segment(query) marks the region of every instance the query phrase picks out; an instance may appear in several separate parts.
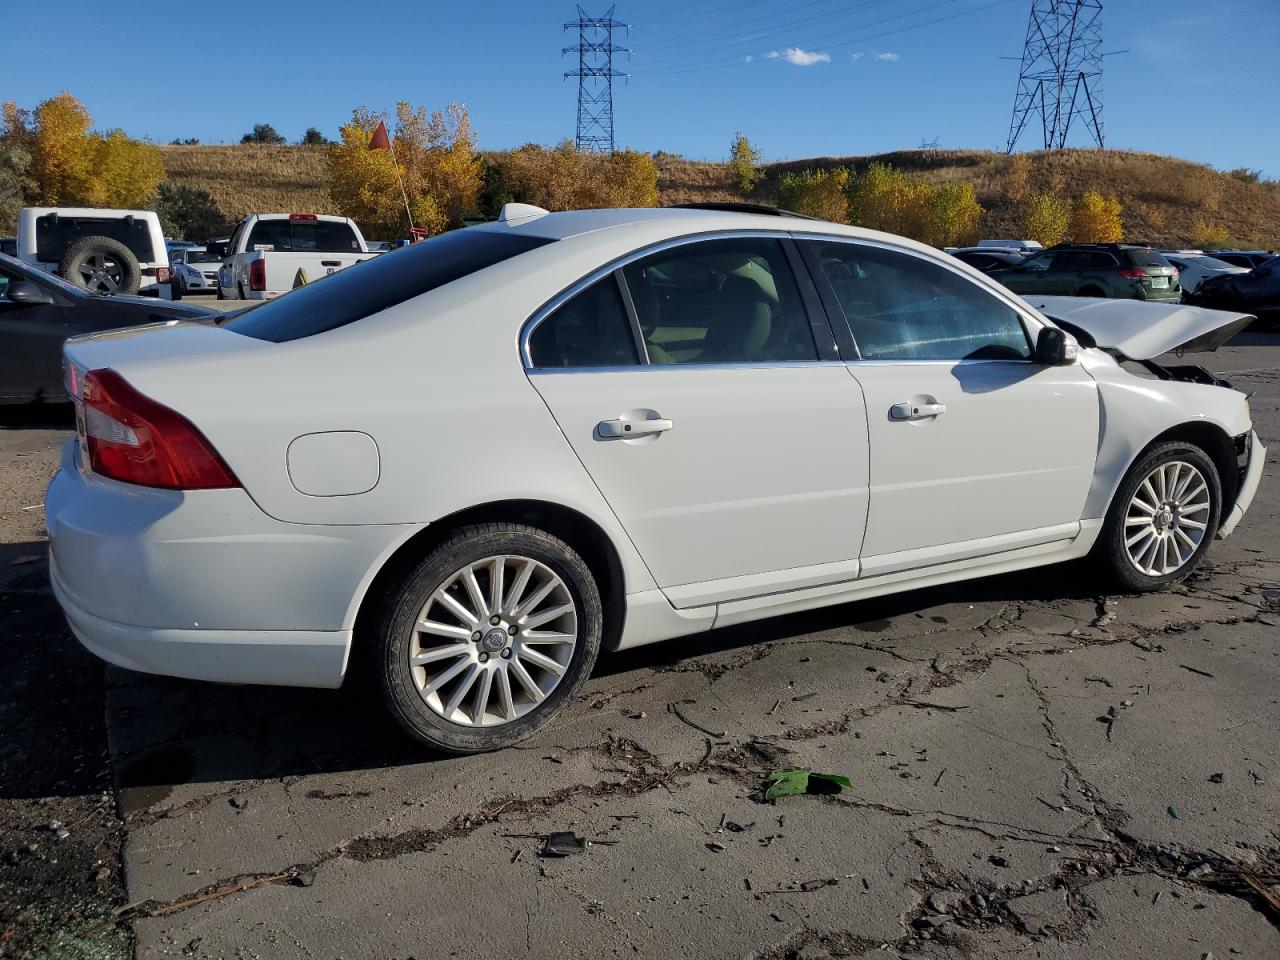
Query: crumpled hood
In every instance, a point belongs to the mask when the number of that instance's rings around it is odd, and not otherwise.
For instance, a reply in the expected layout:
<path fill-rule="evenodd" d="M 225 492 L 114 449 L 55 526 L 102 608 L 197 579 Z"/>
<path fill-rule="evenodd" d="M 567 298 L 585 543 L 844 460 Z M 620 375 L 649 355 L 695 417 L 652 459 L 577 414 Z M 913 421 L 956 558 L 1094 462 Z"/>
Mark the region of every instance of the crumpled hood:
<path fill-rule="evenodd" d="M 1148 302 L 1134 300 L 1031 295 L 1023 298 L 1032 306 L 1082 340 L 1082 345 L 1113 349 L 1134 360 L 1148 360 L 1170 352 L 1212 352 L 1255 319 L 1252 315 L 1185 305 Z"/>

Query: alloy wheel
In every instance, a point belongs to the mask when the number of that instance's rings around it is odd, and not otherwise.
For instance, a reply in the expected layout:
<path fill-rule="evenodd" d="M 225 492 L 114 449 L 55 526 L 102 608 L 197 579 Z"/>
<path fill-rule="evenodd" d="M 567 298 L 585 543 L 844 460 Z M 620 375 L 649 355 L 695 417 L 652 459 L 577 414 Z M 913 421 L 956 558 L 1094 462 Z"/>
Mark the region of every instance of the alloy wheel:
<path fill-rule="evenodd" d="M 473 562 L 452 573 L 435 589 L 417 616 L 408 650 L 410 672 L 420 696 L 432 711 L 450 723 L 471 727 L 491 727 L 514 721 L 534 710 L 554 691 L 567 671 L 578 640 L 578 607 L 565 581 L 547 565 L 528 557 L 500 555 Z"/>
<path fill-rule="evenodd" d="M 1191 560 L 1206 536 L 1211 512 L 1210 489 L 1201 471 L 1187 461 L 1175 460 L 1158 465 L 1139 483 L 1126 510 L 1124 524 L 1124 543 L 1129 562 L 1146 576 L 1161 577 L 1174 573 Z"/>
<path fill-rule="evenodd" d="M 122 285 L 124 272 L 122 266 L 113 258 L 103 253 L 95 253 L 80 265 L 79 269 L 82 285 L 90 291 L 108 294 L 113 293 Z"/>

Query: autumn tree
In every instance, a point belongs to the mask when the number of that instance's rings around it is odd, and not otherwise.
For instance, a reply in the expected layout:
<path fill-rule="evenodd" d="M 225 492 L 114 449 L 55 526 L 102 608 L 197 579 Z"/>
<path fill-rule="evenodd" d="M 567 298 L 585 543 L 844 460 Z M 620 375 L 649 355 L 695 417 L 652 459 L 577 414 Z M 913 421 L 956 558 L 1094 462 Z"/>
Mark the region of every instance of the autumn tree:
<path fill-rule="evenodd" d="M 944 184 L 937 188 L 931 202 L 930 235 L 925 241 L 941 248 L 973 245 L 978 242 L 984 209 L 978 201 L 972 184 L 967 182 L 954 182 Z"/>
<path fill-rule="evenodd" d="M 368 148 L 377 125 L 387 118 L 361 107 L 354 111 L 351 122 L 340 127 L 340 140 L 330 148 L 330 194 L 342 213 L 357 220 L 369 235 L 402 236 L 408 231 L 405 201 L 406 194 L 414 225 L 434 234 L 461 224 L 463 216 L 477 210 L 483 184 L 481 159 L 475 154 L 475 139 L 465 107 L 457 104 L 428 115 L 424 108 L 398 102 L 391 150 Z"/>
<path fill-rule="evenodd" d="M 737 132 L 732 140 L 729 167 L 731 173 L 740 193 L 747 195 L 751 193 L 759 179 L 759 165 L 762 159 L 761 151 L 753 146 L 745 134 Z"/>
<path fill-rule="evenodd" d="M 1123 240 L 1124 232 L 1121 220 L 1121 204 L 1116 198 L 1104 198 L 1097 190 L 1090 190 L 1078 198 L 1072 209 L 1068 233 L 1074 243 L 1115 243 Z"/>
<path fill-rule="evenodd" d="M 1030 156 L 1025 153 L 1011 155 L 1009 166 L 1005 174 L 1004 193 L 1007 201 L 1013 204 L 1021 204 L 1027 201 L 1031 194 L 1031 186 L 1032 164 Z"/>
<path fill-rule="evenodd" d="M 497 158 L 490 170 L 486 193 L 493 202 L 511 200 L 534 204 L 549 210 L 561 210 L 612 207 L 652 207 L 658 203 L 657 170 L 653 158 L 648 153 L 626 150 L 605 154 L 578 150 L 572 141 L 565 140 L 552 149 L 529 143 Z"/>
<path fill-rule="evenodd" d="M 330 142 L 321 131 L 314 127 L 309 127 L 304 133 L 301 139 L 298 141 L 299 145 L 310 146 L 321 146 L 326 145 Z"/>
<path fill-rule="evenodd" d="M 26 113 L 12 103 L 4 103 L 3 108 L 3 120 L 0 129 L 0 230 L 11 231 L 15 229 L 19 210 L 25 205 L 27 196 L 34 195 L 36 184 L 31 175 L 32 159 L 32 147 L 25 118 Z"/>
<path fill-rule="evenodd" d="M 838 167 L 824 170 L 805 170 L 798 173 L 785 173 L 780 180 L 778 190 L 778 205 L 789 211 L 838 223 L 847 223 L 849 219 L 849 199 L 847 194 L 851 176 L 848 168 Z"/>
<path fill-rule="evenodd" d="M 1046 247 L 1061 243 L 1067 234 L 1070 215 L 1068 204 L 1053 193 L 1039 193 L 1030 197 L 1024 208 L 1022 222 L 1023 236 L 1027 239 L 1034 240 Z"/>
<path fill-rule="evenodd" d="M 54 205 L 82 205 L 136 208 L 148 205 L 164 175 L 163 156 L 155 146 L 129 138 L 123 131 L 91 132 L 91 115 L 76 98 L 64 92 L 38 105 L 31 113 L 11 103 L 4 104 L 3 152 L 18 158 L 25 157 L 26 201 Z"/>
<path fill-rule="evenodd" d="M 1229 232 L 1219 225 L 1213 225 L 1199 218 L 1192 224 L 1191 241 L 1195 247 L 1205 249 L 1226 249 L 1232 245 Z"/>

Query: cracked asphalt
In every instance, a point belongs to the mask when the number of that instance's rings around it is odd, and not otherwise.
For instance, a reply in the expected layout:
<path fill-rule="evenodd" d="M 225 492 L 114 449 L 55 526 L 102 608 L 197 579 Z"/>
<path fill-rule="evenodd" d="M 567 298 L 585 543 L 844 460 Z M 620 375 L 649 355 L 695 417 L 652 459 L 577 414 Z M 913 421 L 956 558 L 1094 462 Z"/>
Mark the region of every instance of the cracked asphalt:
<path fill-rule="evenodd" d="M 427 758 L 394 729 L 365 687 L 312 691 L 202 685 L 104 669 L 68 642 L 33 561 L 11 562 L 40 551 L 37 504 L 60 431 L 32 428 L 1 432 L 4 616 L 21 607 L 24 638 L 56 645 L 54 664 L 83 678 L 77 702 L 102 711 L 114 806 L 98 817 L 97 857 L 119 845 L 120 868 L 97 882 L 106 923 L 76 926 L 81 944 L 132 934 L 136 957 L 252 958 L 627 957 L 1215 958 L 1280 956 L 1280 500 L 1274 462 L 1280 447 L 1280 334 L 1247 334 L 1202 362 L 1251 392 L 1256 426 L 1273 454 L 1252 512 L 1231 539 L 1215 544 L 1200 572 L 1170 592 L 1144 596 L 1106 594 L 1086 562 L 857 603 L 605 657 L 582 695 L 549 732 L 513 750 L 467 758 Z M 3 795 L 12 828 L 17 803 L 101 805 L 93 778 L 60 792 L 46 766 L 66 761 L 46 734 L 40 756 L 2 752 L 26 774 Z M 795 767 L 848 775 L 850 790 L 764 802 L 760 788 L 769 770 Z M 592 841 L 582 854 L 543 857 L 543 836 L 570 830 Z"/>

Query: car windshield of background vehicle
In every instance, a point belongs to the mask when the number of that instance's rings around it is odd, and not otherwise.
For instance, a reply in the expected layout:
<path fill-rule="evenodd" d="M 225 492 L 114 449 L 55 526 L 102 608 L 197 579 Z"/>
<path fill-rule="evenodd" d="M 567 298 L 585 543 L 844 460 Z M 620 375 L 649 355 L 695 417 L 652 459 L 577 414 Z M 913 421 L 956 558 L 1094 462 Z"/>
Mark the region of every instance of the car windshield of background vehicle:
<path fill-rule="evenodd" d="M 204 250 L 189 249 L 185 253 L 185 261 L 190 264 L 203 263 L 220 263 L 222 258 L 214 254 Z"/>
<path fill-rule="evenodd" d="M 353 228 L 344 222 L 278 219 L 257 221 L 250 234 L 245 247 L 246 251 L 265 249 L 281 252 L 360 253 L 360 246 Z"/>
<path fill-rule="evenodd" d="M 68 246 L 86 236 L 101 236 L 123 243 L 141 263 L 148 263 L 157 260 L 152 244 L 149 222 L 139 217 L 119 218 L 93 218 L 49 214 L 36 218 L 36 244 L 37 260 L 46 263 L 60 263 Z"/>
<path fill-rule="evenodd" d="M 380 256 L 359 265 L 297 288 L 248 312 L 226 324 L 226 328 L 247 336 L 275 342 L 295 340 L 346 325 L 495 264 L 554 241 L 549 239 L 466 227 Z"/>
<path fill-rule="evenodd" d="M 810 241 L 851 328 L 863 360 L 1025 360 L 1031 357 L 1030 343 L 1017 311 L 974 282 L 938 264 L 913 255 L 850 243 Z"/>
<path fill-rule="evenodd" d="M 818 360 L 817 351 L 805 309 L 781 241 L 767 238 L 732 238 L 684 244 L 630 264 L 624 272 L 651 364 L 712 363 L 763 363 Z"/>

